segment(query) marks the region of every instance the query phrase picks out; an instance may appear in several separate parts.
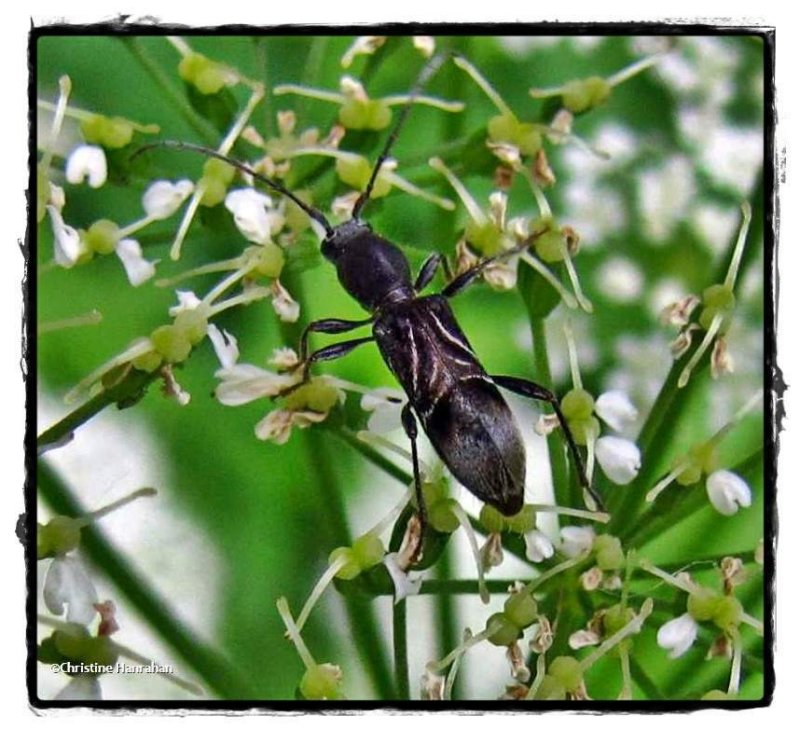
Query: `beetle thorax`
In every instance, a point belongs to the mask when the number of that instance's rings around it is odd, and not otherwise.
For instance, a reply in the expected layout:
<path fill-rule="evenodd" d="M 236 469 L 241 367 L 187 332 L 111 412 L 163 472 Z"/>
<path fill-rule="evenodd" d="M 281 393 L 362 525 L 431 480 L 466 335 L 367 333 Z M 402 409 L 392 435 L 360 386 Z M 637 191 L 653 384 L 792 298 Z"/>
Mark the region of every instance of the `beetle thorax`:
<path fill-rule="evenodd" d="M 337 267 L 338 277 L 343 287 L 366 309 L 374 311 L 387 302 L 413 298 L 414 294 L 408 262 L 399 248 L 375 234 L 367 224 L 355 218 L 337 226 L 334 231 L 322 244 L 322 254 Z"/>

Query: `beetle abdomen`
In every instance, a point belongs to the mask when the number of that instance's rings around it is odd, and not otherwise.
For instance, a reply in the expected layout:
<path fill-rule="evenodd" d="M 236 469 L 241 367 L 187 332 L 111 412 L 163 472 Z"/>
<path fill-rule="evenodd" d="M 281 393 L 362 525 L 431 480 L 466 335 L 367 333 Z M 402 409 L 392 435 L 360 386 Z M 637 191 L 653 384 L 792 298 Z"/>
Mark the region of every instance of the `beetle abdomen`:
<path fill-rule="evenodd" d="M 437 452 L 455 478 L 480 499 L 496 508 L 505 515 L 509 516 L 517 513 L 523 507 L 526 466 L 524 445 L 513 415 L 497 389 L 487 378 L 478 376 L 460 381 L 459 385 L 440 397 L 427 417 L 421 417 L 423 426 Z"/>

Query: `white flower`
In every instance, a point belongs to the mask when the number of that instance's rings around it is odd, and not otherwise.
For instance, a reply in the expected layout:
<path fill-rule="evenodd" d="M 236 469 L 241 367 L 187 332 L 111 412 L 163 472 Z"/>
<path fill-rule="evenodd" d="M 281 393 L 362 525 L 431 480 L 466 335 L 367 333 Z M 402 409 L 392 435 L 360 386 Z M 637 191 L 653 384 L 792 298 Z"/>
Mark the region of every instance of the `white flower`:
<path fill-rule="evenodd" d="M 568 526 L 561 528 L 560 533 L 561 540 L 560 551 L 568 557 L 575 557 L 591 548 L 595 537 L 595 531 L 589 526 L 582 527 L 576 526 Z"/>
<path fill-rule="evenodd" d="M 73 677 L 64 688 L 55 695 L 54 700 L 70 700 L 74 701 L 95 700 L 101 700 L 102 696 L 100 684 L 96 675 L 86 674 L 81 674 Z"/>
<path fill-rule="evenodd" d="M 554 547 L 551 541 L 545 534 L 538 530 L 533 530 L 524 534 L 524 538 L 526 546 L 526 556 L 531 562 L 538 563 L 549 558 L 554 554 Z"/>
<path fill-rule="evenodd" d="M 233 215 L 236 226 L 246 239 L 257 244 L 263 244 L 269 241 L 273 233 L 277 233 L 283 226 L 285 220 L 283 215 L 272 209 L 273 205 L 270 197 L 251 188 L 246 188 L 230 191 L 225 198 L 225 206 Z"/>
<path fill-rule="evenodd" d="M 295 383 L 297 379 L 293 376 L 272 372 L 247 363 L 237 364 L 226 366 L 223 361 L 223 367 L 214 374 L 221 380 L 215 391 L 216 398 L 223 404 L 229 406 L 238 406 L 264 397 L 271 398 L 278 395 Z"/>
<path fill-rule="evenodd" d="M 123 264 L 130 283 L 134 286 L 138 286 L 150 279 L 155 273 L 155 263 L 147 260 L 143 257 L 141 247 L 137 240 L 127 238 L 119 241 L 116 245 L 115 251 Z"/>
<path fill-rule="evenodd" d="M 64 268 L 71 268 L 77 261 L 83 250 L 84 246 L 77 231 L 70 226 L 66 225 L 60 212 L 55 206 L 48 205 L 47 210 L 50 216 L 54 239 L 54 256 L 56 264 Z"/>
<path fill-rule="evenodd" d="M 46 573 L 43 591 L 44 602 L 49 611 L 55 615 L 60 616 L 66 611 L 66 622 L 88 625 L 96 615 L 94 604 L 98 602 L 98 597 L 91 579 L 78 558 L 70 555 L 65 555 L 54 558 Z"/>
<path fill-rule="evenodd" d="M 696 639 L 698 628 L 696 621 L 688 612 L 679 617 L 671 620 L 659 627 L 657 635 L 657 642 L 660 647 L 670 651 L 669 657 L 673 659 L 680 657 L 689 649 Z"/>
<path fill-rule="evenodd" d="M 369 431 L 380 434 L 389 433 L 401 426 L 401 412 L 406 402 L 406 395 L 401 391 L 394 388 L 383 387 L 371 391 L 363 395 L 360 405 L 363 410 L 371 412 L 367 427 Z"/>
<path fill-rule="evenodd" d="M 641 463 L 641 454 L 636 444 L 629 440 L 614 436 L 605 436 L 598 439 L 596 446 L 596 454 L 597 460 L 606 475 L 612 482 L 622 485 L 630 483 L 637 476 Z"/>
<path fill-rule="evenodd" d="M 709 499 L 713 507 L 722 514 L 728 516 L 735 514 L 740 507 L 750 507 L 752 500 L 751 492 L 747 483 L 735 473 L 725 470 L 718 470 L 709 475 L 706 482 L 706 488 Z"/>
<path fill-rule="evenodd" d="M 604 393 L 599 396 L 595 404 L 595 413 L 615 431 L 622 431 L 628 425 L 632 424 L 638 416 L 638 411 L 624 392 L 616 390 L 612 390 Z"/>
<path fill-rule="evenodd" d="M 283 444 L 288 441 L 293 427 L 306 428 L 314 423 L 318 423 L 324 420 L 328 414 L 311 411 L 290 411 L 279 409 L 271 412 L 255 426 L 256 437 L 262 440 L 271 440 L 278 444 Z"/>
<path fill-rule="evenodd" d="M 101 147 L 93 145 L 80 145 L 72 151 L 66 161 L 66 180 L 72 184 L 80 184 L 88 177 L 89 185 L 93 188 L 100 188 L 107 180 L 107 163 L 105 153 Z"/>
<path fill-rule="evenodd" d="M 224 330 L 221 331 L 215 324 L 208 325 L 208 335 L 223 370 L 231 369 L 237 362 L 239 355 L 237 340 L 232 334 Z M 181 292 L 178 292 L 180 298 Z"/>
<path fill-rule="evenodd" d="M 174 306 L 169 309 L 169 314 L 174 317 L 183 311 L 187 311 L 195 309 L 203 303 L 193 292 L 189 291 L 175 290 L 179 301 L 178 305 Z"/>
<path fill-rule="evenodd" d="M 276 278 L 271 284 L 270 287 L 272 294 L 272 304 L 274 309 L 281 321 L 288 322 L 297 322 L 300 312 L 300 306 L 291 296 Z"/>
<path fill-rule="evenodd" d="M 194 185 L 190 180 L 184 179 L 175 183 L 165 180 L 156 181 L 149 186 L 142 197 L 142 205 L 148 217 L 157 220 L 169 218 L 179 209 L 182 204 L 194 191 Z"/>
<path fill-rule="evenodd" d="M 395 597 L 394 602 L 398 603 L 410 595 L 418 595 L 421 585 L 421 576 L 416 579 L 411 579 L 406 572 L 402 570 L 397 559 L 398 553 L 390 553 L 384 557 L 383 562 L 394 584 Z"/>
<path fill-rule="evenodd" d="M 426 58 L 430 58 L 433 54 L 435 50 L 435 39 L 431 36 L 415 36 L 412 41 L 415 48 Z"/>

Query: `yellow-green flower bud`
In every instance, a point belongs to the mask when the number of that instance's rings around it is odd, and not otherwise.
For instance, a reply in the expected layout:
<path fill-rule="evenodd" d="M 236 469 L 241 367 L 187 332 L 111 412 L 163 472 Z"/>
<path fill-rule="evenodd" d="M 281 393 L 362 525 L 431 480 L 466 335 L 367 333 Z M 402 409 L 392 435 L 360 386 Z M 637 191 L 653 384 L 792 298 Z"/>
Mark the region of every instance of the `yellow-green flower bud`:
<path fill-rule="evenodd" d="M 561 409 L 567 421 L 586 419 L 592 416 L 595 402 L 593 397 L 587 390 L 580 388 L 574 388 L 565 394 L 561 401 Z"/>
<path fill-rule="evenodd" d="M 467 224 L 465 230 L 465 237 L 468 243 L 478 252 L 483 256 L 488 257 L 493 256 L 499 253 L 503 250 L 503 233 L 491 220 L 481 224 L 471 220 Z"/>
<path fill-rule="evenodd" d="M 569 693 L 575 693 L 579 690 L 583 680 L 583 672 L 577 659 L 569 656 L 559 656 L 552 660 L 547 670 L 547 674 L 558 680 Z"/>
<path fill-rule="evenodd" d="M 372 164 L 365 158 L 358 156 L 357 157 L 337 158 L 335 165 L 337 176 L 347 185 L 357 190 L 365 191 L 372 172 Z M 371 194 L 371 198 L 378 198 L 387 195 L 391 189 L 391 183 L 379 173 Z"/>
<path fill-rule="evenodd" d="M 547 700 L 562 700 L 566 698 L 566 690 L 562 683 L 556 678 L 549 675 L 545 675 L 535 693 L 534 699 Z"/>
<path fill-rule="evenodd" d="M 722 597 L 719 593 L 712 589 L 704 586 L 701 586 L 692 591 L 689 595 L 687 602 L 687 610 L 696 621 L 705 621 L 712 620 L 719 609 L 719 604 Z"/>
<path fill-rule="evenodd" d="M 287 410 L 297 411 L 310 410 L 319 413 L 326 413 L 337 403 L 339 395 L 337 389 L 322 379 L 317 378 L 289 393 L 285 400 L 285 406 Z"/>
<path fill-rule="evenodd" d="M 162 355 L 155 351 L 150 351 L 133 359 L 130 364 L 136 369 L 141 371 L 150 373 L 153 372 L 160 367 L 163 361 Z"/>
<path fill-rule="evenodd" d="M 600 105 L 607 100 L 611 93 L 612 88 L 606 80 L 598 76 L 594 76 L 584 79 L 569 81 L 565 86 L 562 95 L 562 104 L 570 111 L 577 114 Z"/>
<path fill-rule="evenodd" d="M 482 526 L 490 533 L 498 533 L 502 532 L 506 525 L 506 519 L 497 509 L 488 504 L 484 504 L 479 515 L 479 520 Z"/>
<path fill-rule="evenodd" d="M 79 546 L 81 538 L 81 521 L 66 516 L 56 515 L 45 525 L 37 524 L 37 560 L 67 554 Z"/>
<path fill-rule="evenodd" d="M 512 622 L 510 618 L 504 613 L 499 612 L 490 616 L 486 624 L 486 631 L 492 632 L 487 640 L 494 645 L 499 646 L 509 646 L 523 636 L 520 628 Z"/>
<path fill-rule="evenodd" d="M 352 547 L 354 559 L 358 562 L 362 570 L 366 570 L 381 562 L 385 553 L 384 546 L 380 538 L 372 533 L 366 533 L 355 540 Z"/>
<path fill-rule="evenodd" d="M 345 564 L 336 572 L 336 577 L 343 580 L 351 580 L 358 576 L 361 572 L 361 567 L 351 547 L 344 546 L 334 549 L 329 556 L 329 565 L 332 565 L 339 560 L 345 558 Z"/>
<path fill-rule="evenodd" d="M 506 599 L 503 612 L 510 621 L 516 626 L 521 629 L 527 628 L 537 619 L 538 613 L 538 607 L 536 601 L 528 592 L 524 590 L 511 595 Z"/>
<path fill-rule="evenodd" d="M 223 67 L 200 53 L 193 52 L 184 56 L 181 60 L 178 68 L 179 74 L 183 80 L 192 85 L 202 94 L 208 95 L 218 93 L 225 85 L 225 75 Z"/>
<path fill-rule="evenodd" d="M 179 312 L 176 316 L 173 325 L 177 331 L 184 333 L 186 337 L 193 346 L 198 344 L 206 337 L 208 326 L 208 321 L 205 313 L 202 308 L 198 307 L 193 309 L 187 309 Z"/>
<path fill-rule="evenodd" d="M 535 155 L 542 146 L 542 138 L 541 133 L 534 124 L 521 122 L 511 115 L 499 115 L 490 119 L 487 126 L 488 135 L 490 140 L 497 143 L 508 143 L 518 148 L 522 155 Z"/>
<path fill-rule="evenodd" d="M 596 537 L 593 545 L 593 549 L 595 553 L 597 565 L 601 570 L 607 570 L 611 571 L 620 569 L 624 566 L 625 559 L 620 540 L 614 536 L 603 534 Z"/>
<path fill-rule="evenodd" d="M 87 247 L 96 253 L 106 255 L 114 252 L 119 236 L 119 227 L 115 222 L 105 219 L 101 219 L 92 224 L 82 237 Z"/>
<path fill-rule="evenodd" d="M 98 114 L 94 114 L 81 121 L 81 132 L 87 142 L 101 145 L 107 148 L 115 149 L 124 147 L 130 143 L 133 137 L 134 129 L 133 123 L 121 117 L 108 117 Z"/>
<path fill-rule="evenodd" d="M 151 333 L 150 339 L 155 349 L 167 362 L 174 363 L 183 362 L 189 355 L 192 348 L 192 344 L 186 331 L 177 327 L 173 324 L 168 325 L 163 325 L 159 327 Z"/>
<path fill-rule="evenodd" d="M 307 699 L 335 699 L 341 697 L 340 685 L 342 678 L 342 673 L 339 667 L 329 664 L 315 664 L 306 670 L 299 684 L 299 692 Z"/>
<path fill-rule="evenodd" d="M 272 242 L 267 242 L 262 246 L 258 246 L 258 263 L 255 270 L 259 274 L 275 280 L 279 277 L 285 262 L 285 256 L 283 250 L 276 244 Z"/>
<path fill-rule="evenodd" d="M 200 205 L 210 208 L 215 206 L 224 201 L 227 193 L 227 186 L 222 180 L 216 177 L 203 177 L 197 185 L 202 189 L 202 194 L 200 198 Z"/>
<path fill-rule="evenodd" d="M 389 106 L 380 100 L 361 100 L 349 97 L 339 109 L 339 120 L 345 128 L 356 130 L 368 130 L 379 131 L 386 128 L 390 124 L 392 115 Z"/>
<path fill-rule="evenodd" d="M 741 603 L 734 595 L 725 595 L 720 597 L 713 618 L 714 623 L 721 629 L 726 632 L 738 626 L 741 621 L 743 610 Z"/>
<path fill-rule="evenodd" d="M 446 533 L 454 532 L 460 525 L 458 519 L 452 509 L 453 505 L 457 504 L 456 500 L 450 498 L 445 499 L 441 499 L 431 504 L 427 504 L 429 523 L 437 532 Z"/>
<path fill-rule="evenodd" d="M 507 526 L 510 531 L 522 534 L 536 529 L 536 513 L 534 507 L 529 504 L 525 504 L 518 513 L 510 517 L 506 518 Z"/>

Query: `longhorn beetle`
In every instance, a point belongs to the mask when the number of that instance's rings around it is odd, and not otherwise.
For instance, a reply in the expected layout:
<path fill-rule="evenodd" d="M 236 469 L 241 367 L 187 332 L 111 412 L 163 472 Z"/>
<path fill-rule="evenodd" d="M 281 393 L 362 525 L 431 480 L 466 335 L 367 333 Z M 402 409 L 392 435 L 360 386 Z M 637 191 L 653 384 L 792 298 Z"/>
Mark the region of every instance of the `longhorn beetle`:
<path fill-rule="evenodd" d="M 517 424 L 498 386 L 520 395 L 550 404 L 559 420 L 582 485 L 601 506 L 600 498 L 588 483 L 580 453 L 554 393 L 532 381 L 505 375 L 488 375 L 455 318 L 448 300 L 471 285 L 490 264 L 518 253 L 530 243 L 486 259 L 451 280 L 439 294 L 421 296 L 444 261 L 439 253 L 429 256 L 414 280 L 406 257 L 397 246 L 376 234 L 360 216 L 411 108 L 411 102 L 450 54 L 439 54 L 423 68 L 382 149 L 365 188 L 356 201 L 350 219 L 333 227 L 322 212 L 307 204 L 280 183 L 258 173 L 245 164 L 202 146 L 166 140 L 143 147 L 166 146 L 198 152 L 224 161 L 290 199 L 325 229 L 320 252 L 335 266 L 341 286 L 370 314 L 366 319 L 356 321 L 328 318 L 310 322 L 302 332 L 299 353 L 304 383 L 308 381 L 312 364 L 342 357 L 364 343 L 376 342 L 383 358 L 409 398 L 402 411 L 402 425 L 411 445 L 414 481 L 421 528 L 426 522 L 416 441 L 418 418 L 434 449 L 456 479 L 481 500 L 510 517 L 523 507 L 526 467 L 524 446 Z M 309 353 L 308 338 L 312 332 L 334 334 L 347 332 L 372 324 L 372 335 L 337 343 Z"/>

